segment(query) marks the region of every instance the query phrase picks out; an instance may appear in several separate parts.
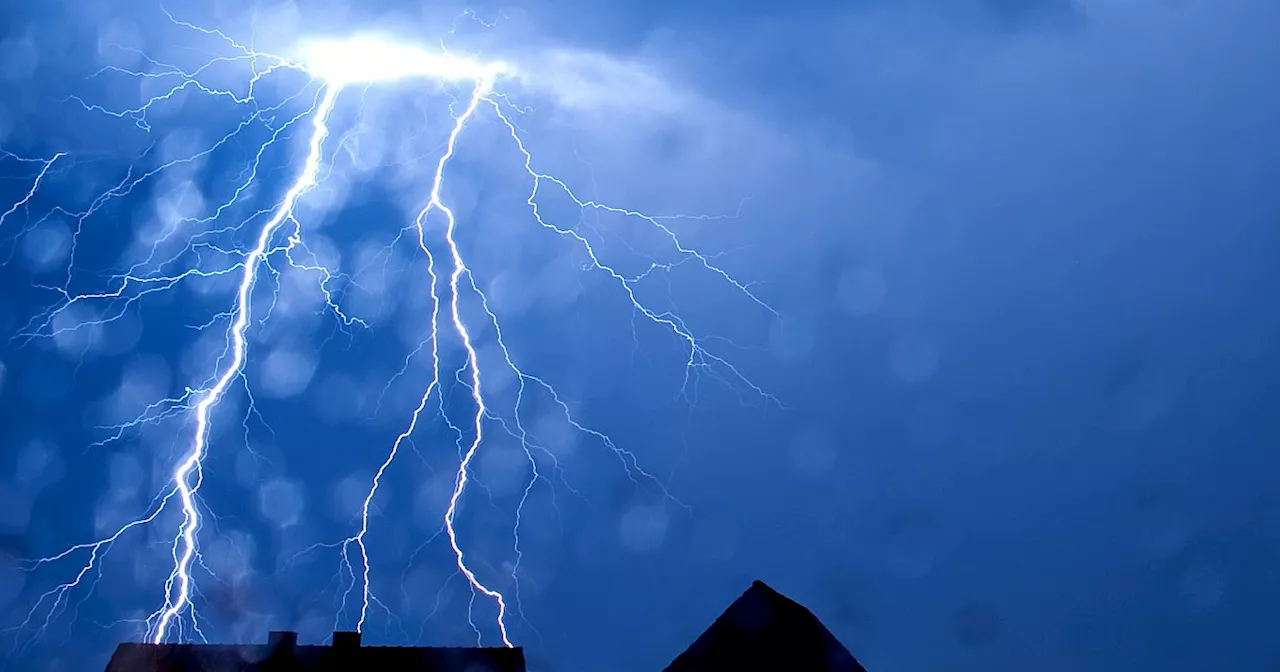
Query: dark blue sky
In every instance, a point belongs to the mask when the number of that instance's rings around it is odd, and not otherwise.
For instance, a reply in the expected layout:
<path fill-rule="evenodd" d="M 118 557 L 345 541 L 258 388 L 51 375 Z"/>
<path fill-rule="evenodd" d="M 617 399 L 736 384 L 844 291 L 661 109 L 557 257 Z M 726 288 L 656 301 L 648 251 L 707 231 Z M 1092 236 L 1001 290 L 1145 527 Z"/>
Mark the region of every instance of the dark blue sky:
<path fill-rule="evenodd" d="M 608 435 L 655 479 L 635 476 L 595 437 L 571 431 L 547 396 L 530 395 L 520 415 L 551 453 L 521 515 L 520 615 L 507 621 L 535 670 L 660 670 L 756 577 L 809 606 L 870 670 L 1274 669 L 1280 658 L 1272 629 L 1280 596 L 1280 422 L 1272 409 L 1280 400 L 1280 197 L 1269 179 L 1280 172 L 1278 5 L 1262 0 L 911 0 L 841 3 L 546 3 L 471 6 L 492 28 L 464 19 L 446 41 L 453 50 L 510 59 L 528 76 L 498 88 L 529 110 L 517 122 L 539 170 L 560 176 L 582 196 L 655 214 L 740 212 L 738 219 L 670 220 L 671 227 L 778 312 L 778 319 L 715 274 L 687 261 L 638 285 L 645 304 L 678 313 L 713 352 L 779 401 L 774 405 L 721 368 L 699 369 L 682 396 L 687 351 L 678 338 L 636 316 L 623 292 L 575 244 L 538 227 L 525 202 L 531 183 L 513 143 L 490 112 L 465 130 L 443 192 L 459 216 L 459 241 L 519 366 L 555 386 L 581 423 Z M 61 7 L 0 9 L 0 150 L 35 159 L 66 151 L 32 199 L 0 224 L 0 599 L 7 669 L 100 669 L 117 640 L 138 637 L 162 600 L 177 512 L 124 534 L 51 615 L 47 592 L 76 577 L 87 552 L 24 572 L 22 561 L 102 538 L 146 511 L 191 440 L 191 414 L 177 413 L 96 446 L 152 402 L 201 385 L 214 372 L 235 290 L 227 276 L 192 280 L 129 305 L 96 300 L 61 314 L 51 330 L 110 318 L 102 325 L 8 341 L 58 302 L 76 221 L 53 210 L 81 211 L 124 176 L 208 149 L 252 112 L 223 98 L 182 93 L 153 108 L 148 131 L 68 99 L 124 110 L 168 88 L 100 67 L 145 68 L 133 49 L 188 69 L 229 52 L 227 44 L 170 23 L 157 6 L 65 3 Z M 426 260 L 405 240 L 381 252 L 423 204 L 459 89 L 427 84 L 345 89 L 333 116 L 322 184 L 298 208 L 305 241 L 320 261 L 355 278 L 334 283 L 341 309 L 371 326 L 346 328 L 324 305 L 317 278 L 274 257 L 254 298 L 254 319 L 244 378 L 215 410 L 201 497 L 200 629 L 210 641 L 260 641 L 268 628 L 297 628 L 308 641 L 356 624 L 334 549 L 300 550 L 354 535 L 356 505 L 427 384 L 423 358 L 395 376 L 427 332 Z M 376 604 L 364 628 L 368 643 L 472 644 L 467 590 L 437 532 L 458 459 L 454 434 L 438 417 L 424 423 L 386 477 L 369 533 Z M 86 218 L 76 248 L 73 291 L 100 292 L 184 217 L 204 217 L 229 197 L 270 130 L 255 124 L 212 154 L 161 173 Z M 263 49 L 287 49 L 297 37 L 382 27 L 434 48 L 462 7 L 340 2 L 258 5 L 227 1 L 171 11 Z M 495 419 L 457 521 L 476 572 L 515 601 L 513 527 L 529 464 Z M 186 235 L 237 224 L 277 201 L 296 174 L 308 128 L 303 118 L 263 155 L 255 188 L 215 223 L 185 223 L 161 250 L 178 260 L 161 270 L 225 268 L 258 226 L 205 236 L 206 246 L 179 256 Z M 581 233 L 624 275 L 683 258 L 643 220 L 586 212 L 547 188 L 541 214 Z M 278 122 L 305 112 L 317 86 L 282 73 L 255 90 L 259 106 L 281 105 Z M 503 369 L 492 327 L 476 326 L 490 394 L 512 423 L 516 379 Z M 23 198 L 42 164 L 0 157 L 0 213 Z M 498 643 L 491 602 L 474 601 L 475 621 L 487 645 Z M 247 71 L 225 64 L 207 71 L 211 86 L 242 86 Z M 466 389 L 447 385 L 446 408 L 456 423 L 470 413 Z M 441 343 L 448 370 L 463 363 L 455 338 Z M 474 296 L 463 312 L 483 326 Z"/>

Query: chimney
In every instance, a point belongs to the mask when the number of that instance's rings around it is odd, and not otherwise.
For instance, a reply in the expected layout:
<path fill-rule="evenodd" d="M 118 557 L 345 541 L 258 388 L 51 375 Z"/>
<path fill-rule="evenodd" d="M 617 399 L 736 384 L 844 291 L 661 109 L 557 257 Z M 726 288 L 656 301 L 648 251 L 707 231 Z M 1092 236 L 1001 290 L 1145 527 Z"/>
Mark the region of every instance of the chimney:
<path fill-rule="evenodd" d="M 349 631 L 334 631 L 332 639 L 332 645 L 335 650 L 345 650 L 359 648 L 361 645 L 361 633 Z"/>
<path fill-rule="evenodd" d="M 297 633 L 292 631 L 270 631 L 268 638 L 268 647 L 271 652 L 281 652 L 292 651 L 295 647 L 297 643 Z"/>

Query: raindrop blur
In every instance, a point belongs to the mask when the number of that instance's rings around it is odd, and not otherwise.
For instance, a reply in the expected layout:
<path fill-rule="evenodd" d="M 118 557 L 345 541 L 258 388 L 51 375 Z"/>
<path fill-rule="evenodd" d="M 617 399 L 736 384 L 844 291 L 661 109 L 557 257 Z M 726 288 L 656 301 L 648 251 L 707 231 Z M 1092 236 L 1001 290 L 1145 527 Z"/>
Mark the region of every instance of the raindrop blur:
<path fill-rule="evenodd" d="M 1178 593 L 1183 602 L 1190 610 L 1198 612 L 1212 609 L 1220 605 L 1226 595 L 1229 583 L 1227 574 L 1221 567 L 1205 564 L 1196 564 L 1186 570 L 1178 580 Z"/>
<path fill-rule="evenodd" d="M 34 273 L 45 273 L 58 269 L 69 256 L 71 248 L 72 236 L 70 227 L 61 220 L 53 219 L 43 223 L 25 235 L 22 242 L 23 253 L 29 269 Z"/>
<path fill-rule="evenodd" d="M 739 535 L 730 525 L 718 520 L 715 524 L 705 521 L 700 521 L 694 531 L 691 547 L 691 553 L 694 560 L 714 566 L 720 565 L 731 560 L 737 552 L 739 543 Z"/>
<path fill-rule="evenodd" d="M 372 474 L 362 473 L 352 473 L 341 480 L 333 491 L 334 498 L 335 516 L 337 520 L 349 520 L 360 514 L 369 491 L 370 484 L 372 480 Z M 384 505 L 391 493 L 389 489 L 384 486 L 379 489 L 377 497 L 374 503 L 375 508 L 380 503 Z"/>
<path fill-rule="evenodd" d="M 956 411 L 950 406 L 940 403 L 925 402 L 910 411 L 906 420 L 906 434 L 911 444 L 919 447 L 934 448 L 944 445 L 953 435 L 957 424 Z"/>
<path fill-rule="evenodd" d="M 312 397 L 322 420 L 329 424 L 339 424 L 359 419 L 361 405 L 368 391 L 352 377 L 343 373 L 336 373 L 326 377 L 313 388 Z"/>
<path fill-rule="evenodd" d="M 414 493 L 412 509 L 415 523 L 422 530 L 437 530 L 448 506 L 448 502 L 453 490 L 454 483 L 452 474 L 440 473 L 431 478 Z"/>
<path fill-rule="evenodd" d="M 911 384 L 921 383 L 930 379 L 937 370 L 941 357 L 941 350 L 935 342 L 922 336 L 910 335 L 899 338 L 890 348 L 890 369 L 895 379 L 902 383 Z"/>
<path fill-rule="evenodd" d="M 810 356 L 816 341 L 816 335 L 812 325 L 806 321 L 791 318 L 775 321 L 771 327 L 769 335 L 769 346 L 773 353 L 780 359 L 789 363 L 797 363 L 806 359 Z"/>
<path fill-rule="evenodd" d="M 951 616 L 951 633 L 959 643 L 966 647 L 975 649 L 986 647 L 997 640 L 1002 630 L 1002 620 L 994 607 L 986 603 L 975 601 L 968 601 L 958 607 Z"/>
<path fill-rule="evenodd" d="M 263 389 L 267 395 L 276 398 L 286 398 L 295 396 L 301 393 L 307 388 L 316 369 L 317 363 L 315 358 L 295 349 L 278 349 L 271 352 L 262 364 L 262 375 L 260 379 Z"/>
<path fill-rule="evenodd" d="M 516 493 L 525 489 L 526 473 L 529 469 L 528 455 L 522 450 L 513 446 L 491 446 L 479 456 L 480 470 L 485 486 L 497 497 Z"/>
<path fill-rule="evenodd" d="M 1108 374 L 1108 390 L 1111 401 L 1113 417 L 1120 426 L 1129 429 L 1142 429 L 1169 413 L 1176 402 L 1184 381 L 1173 371 L 1141 361 L 1131 361 L 1114 367 Z"/>
<path fill-rule="evenodd" d="M 204 563 L 219 576 L 234 578 L 247 574 L 251 570 L 253 557 L 257 550 L 254 536 L 240 530 L 230 530 L 212 539 L 202 552 Z"/>
<path fill-rule="evenodd" d="M 574 431 L 573 427 L 565 421 L 564 413 L 558 410 L 554 412 L 549 412 L 536 419 L 533 424 L 533 434 L 541 438 L 543 445 L 554 455 L 557 460 L 564 460 L 573 456 L 582 440 L 581 433 Z"/>
<path fill-rule="evenodd" d="M 23 484 L 26 489 L 33 490 L 46 486 L 62 476 L 64 466 L 56 446 L 46 441 L 36 440 L 27 444 L 19 451 L 15 466 L 14 478 L 16 482 Z"/>
<path fill-rule="evenodd" d="M 68 358 L 80 361 L 84 355 L 101 344 L 104 331 L 104 324 L 101 320 L 101 316 L 95 314 L 89 308 L 82 308 L 77 304 L 71 304 L 68 308 L 59 312 L 52 321 L 53 342 L 61 353 Z"/>
<path fill-rule="evenodd" d="M 887 292 L 883 275 L 880 271 L 872 268 L 853 268 L 845 271 L 838 280 L 837 289 L 837 299 L 841 307 L 849 314 L 855 317 L 866 317 L 879 311 L 885 300 Z"/>
<path fill-rule="evenodd" d="M 304 498 L 301 486 L 291 481 L 277 479 L 266 483 L 259 489 L 259 508 L 264 517 L 282 527 L 286 527 L 296 524 L 302 512 L 304 504 Z"/>
<path fill-rule="evenodd" d="M 26 574 L 22 569 L 17 558 L 5 551 L 0 550 L 0 610 L 4 610 L 21 592 L 26 580 Z"/>
<path fill-rule="evenodd" d="M 938 555 L 941 530 L 931 516 L 920 514 L 910 514 L 896 517 L 887 524 L 883 558 L 889 571 L 899 578 L 911 580 L 922 578 L 932 573 Z"/>
<path fill-rule="evenodd" d="M 822 428 L 810 427 L 800 432 L 793 438 L 790 448 L 790 465 L 798 472 L 811 478 L 820 478 L 828 474 L 837 461 L 840 453 L 836 438 L 828 431 Z"/>
<path fill-rule="evenodd" d="M 29 496 L 16 484 L 7 482 L 0 482 L 0 535 L 9 534 L 20 534 L 25 532 L 30 521 L 31 503 Z"/>
<path fill-rule="evenodd" d="M 649 505 L 639 505 L 623 514 L 620 525 L 620 535 L 622 544 L 628 549 L 637 553 L 650 553 L 660 549 L 664 543 L 669 524 L 669 517 L 661 506 Z"/>
<path fill-rule="evenodd" d="M 1196 516 L 1184 501 L 1172 492 L 1160 492 L 1145 495 L 1136 503 L 1136 529 L 1134 538 L 1140 549 L 1156 557 L 1165 558 L 1171 557 L 1186 548 L 1192 539 L 1196 528 Z"/>
<path fill-rule="evenodd" d="M 243 486 L 247 488 L 255 487 L 260 479 L 259 475 L 261 470 L 260 459 L 250 451 L 246 450 L 237 453 L 235 457 L 235 468 L 236 480 Z"/>
<path fill-rule="evenodd" d="M 35 43 L 29 38 L 11 38 L 0 42 L 0 79 L 16 80 L 30 77 L 39 63 L 40 55 Z"/>
<path fill-rule="evenodd" d="M 112 455 L 108 466 L 110 488 L 117 497 L 133 497 L 142 485 L 145 477 L 141 464 L 134 456 L 124 453 Z"/>

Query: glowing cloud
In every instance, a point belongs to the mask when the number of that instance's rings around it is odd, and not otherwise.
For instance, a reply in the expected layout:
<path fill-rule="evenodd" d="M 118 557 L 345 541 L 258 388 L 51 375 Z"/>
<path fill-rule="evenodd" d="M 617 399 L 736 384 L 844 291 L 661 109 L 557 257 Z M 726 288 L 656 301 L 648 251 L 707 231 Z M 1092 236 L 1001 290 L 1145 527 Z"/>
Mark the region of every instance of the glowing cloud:
<path fill-rule="evenodd" d="M 314 76 L 336 85 L 355 83 L 387 82 L 415 78 L 431 79 L 448 82 L 471 81 L 492 82 L 495 78 L 512 72 L 512 68 L 502 61 L 482 62 L 443 52 L 432 52 L 420 46 L 402 43 L 374 34 L 363 34 L 341 39 L 326 38 L 303 40 L 298 47 L 300 66 Z"/>

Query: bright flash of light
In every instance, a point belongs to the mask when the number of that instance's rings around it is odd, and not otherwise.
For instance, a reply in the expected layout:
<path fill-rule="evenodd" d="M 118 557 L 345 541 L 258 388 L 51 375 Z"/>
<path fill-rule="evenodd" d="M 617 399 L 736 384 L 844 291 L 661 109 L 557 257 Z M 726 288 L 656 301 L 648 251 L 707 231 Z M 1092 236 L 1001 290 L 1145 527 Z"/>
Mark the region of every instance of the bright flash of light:
<path fill-rule="evenodd" d="M 64 286 L 42 288 L 58 298 L 49 308 L 32 317 L 11 341 L 21 347 L 37 339 L 55 339 L 116 321 L 155 296 L 209 279 L 234 278 L 235 292 L 223 309 L 198 330 L 223 329 L 221 351 L 207 361 L 207 376 L 170 397 L 150 401 L 136 418 L 110 427 L 96 447 L 115 442 L 140 429 L 174 419 L 191 418 L 190 432 L 166 485 L 146 509 L 105 536 L 29 562 L 31 572 L 83 555 L 88 559 L 69 578 L 41 595 L 15 631 L 36 623 L 41 632 L 65 609 L 77 589 L 90 594 L 102 572 L 102 559 L 123 536 L 162 522 L 161 514 L 175 505 L 180 522 L 172 541 L 172 568 L 163 584 L 161 605 L 141 622 L 153 643 L 205 637 L 196 608 L 198 571 L 207 571 L 200 556 L 201 524 L 212 516 L 199 496 L 217 407 L 233 389 L 243 388 L 251 415 L 258 415 L 245 366 L 250 357 L 249 329 L 270 320 L 275 303 L 254 307 L 260 284 L 278 276 L 283 264 L 316 279 L 326 307 L 344 329 L 368 325 L 345 311 L 336 283 L 352 278 L 322 264 L 307 246 L 297 206 L 323 179 L 330 119 L 347 84 L 414 86 L 410 79 L 469 85 L 470 93 L 460 110 L 452 109 L 454 123 L 423 192 L 421 210 L 400 233 L 413 235 L 427 270 L 431 305 L 429 332 L 396 376 L 407 375 L 410 359 L 426 351 L 432 370 L 410 417 L 379 464 L 360 507 L 358 528 L 351 537 L 307 549 L 339 548 L 342 572 L 351 576 L 335 619 L 343 619 L 349 594 L 359 590 L 356 630 L 364 630 L 371 606 L 380 604 L 373 590 L 368 540 L 378 490 L 405 444 L 418 431 L 435 399 L 434 412 L 458 436 L 459 459 L 441 530 L 448 538 L 457 572 L 465 577 L 473 593 L 491 599 L 497 609 L 496 629 L 503 645 L 512 646 L 507 620 L 513 604 L 471 565 L 458 535 L 457 517 L 476 478 L 473 463 L 494 430 L 518 440 L 532 472 L 517 509 L 511 544 L 517 561 L 510 571 L 518 605 L 521 513 L 536 481 L 547 478 L 537 469 L 540 457 L 559 467 L 554 455 L 526 426 L 526 402 L 541 394 L 558 408 L 567 424 L 614 454 L 631 480 L 647 479 L 678 503 L 629 451 L 577 418 L 555 387 L 518 365 L 500 319 L 476 279 L 456 235 L 461 223 L 442 195 L 449 165 L 471 120 L 491 113 L 509 135 L 528 183 L 526 201 L 533 224 L 577 247 L 589 260 L 584 270 L 601 273 L 635 314 L 666 331 L 685 347 L 684 386 L 701 373 L 744 388 L 763 399 L 773 399 L 725 358 L 712 351 L 679 314 L 645 303 L 637 289 L 646 279 L 687 263 L 700 267 L 776 318 L 776 311 L 707 256 L 685 244 L 663 218 L 578 197 L 564 180 L 540 171 L 513 118 L 519 111 L 495 86 L 515 69 L 502 61 L 483 62 L 363 33 L 352 38 L 304 40 L 291 58 L 251 51 L 222 33 L 174 20 L 177 25 L 219 38 L 236 51 L 191 71 L 147 58 L 148 71 L 111 70 L 118 74 L 173 82 L 172 88 L 131 109 L 113 112 L 73 97 L 90 112 L 104 112 L 149 132 L 148 113 L 184 90 L 229 99 L 248 111 L 242 122 L 207 148 L 151 168 L 135 167 L 81 210 L 53 205 L 43 219 L 61 215 L 76 225 Z M 250 128 L 267 131 L 228 195 L 201 213 L 172 220 L 144 254 L 88 291 L 72 291 L 75 270 L 74 244 L 110 202 L 120 200 L 164 174 L 202 160 L 225 146 L 244 142 Z M 582 211 L 604 211 L 648 225 L 668 241 L 676 262 L 657 262 L 638 275 L 623 274 L 574 224 L 558 223 L 543 212 L 538 199 L 545 190 L 559 190 Z M 282 195 L 238 222 L 230 215 L 259 189 L 264 153 L 296 127 L 309 127 L 305 152 L 290 169 L 291 181 Z M 465 423 L 454 423 L 444 401 L 440 341 L 445 336 L 460 340 L 465 360 L 454 376 L 469 392 L 470 410 Z M 475 333 L 491 326 L 503 365 L 518 383 L 514 407 L 499 407 L 488 393 L 490 372 L 482 368 Z M 283 70 L 305 73 L 312 80 L 296 93 L 270 105 L 258 99 L 255 86 L 264 78 Z M 254 70 L 245 79 L 245 93 L 236 93 L 202 82 L 201 75 L 212 62 L 242 61 Z M 21 200 L 3 213 L 27 212 L 61 152 L 46 160 L 26 159 L 5 153 L 3 157 L 39 166 Z M 480 303 L 486 324 L 469 324 L 460 305 L 465 296 Z M 429 243 L 427 221 L 433 217 L 444 220 L 443 243 Z M 311 102 L 295 115 L 282 112 L 303 99 Z M 227 242 L 227 234 L 243 234 L 248 243 Z M 176 253 L 165 250 L 175 240 L 181 249 Z M 352 566 L 350 554 L 358 556 L 359 572 Z"/>
<path fill-rule="evenodd" d="M 461 82 L 465 81 L 490 82 L 499 76 L 512 74 L 512 67 L 501 61 L 481 62 L 444 52 L 431 51 L 416 45 L 397 42 L 376 34 L 365 34 L 347 38 L 309 39 L 298 43 L 299 64 L 310 74 L 320 79 L 336 84 L 387 82 L 415 78 L 432 79 L 447 82 Z"/>

